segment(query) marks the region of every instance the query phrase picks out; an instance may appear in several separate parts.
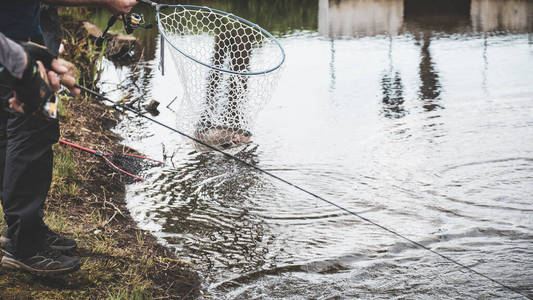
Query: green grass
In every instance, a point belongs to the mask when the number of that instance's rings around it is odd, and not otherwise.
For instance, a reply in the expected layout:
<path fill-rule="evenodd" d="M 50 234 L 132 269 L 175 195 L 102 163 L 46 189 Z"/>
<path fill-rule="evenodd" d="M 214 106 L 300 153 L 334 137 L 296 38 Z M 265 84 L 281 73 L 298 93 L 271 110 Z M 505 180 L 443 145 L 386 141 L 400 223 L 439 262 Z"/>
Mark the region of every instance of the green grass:
<path fill-rule="evenodd" d="M 144 287 L 137 287 L 130 291 L 121 289 L 116 291 L 108 291 L 108 293 L 107 300 L 140 300 L 151 299 L 151 295 L 147 294 Z"/>
<path fill-rule="evenodd" d="M 56 211 L 48 211 L 44 218 L 45 223 L 49 226 L 52 230 L 62 232 L 69 232 L 73 233 L 81 230 L 81 224 L 75 224 L 67 217 Z"/>
<path fill-rule="evenodd" d="M 66 198 L 75 198 L 79 196 L 80 188 L 76 182 L 79 178 L 76 161 L 70 152 L 55 145 L 54 148 L 54 158 L 53 179 L 50 192 L 53 195 L 61 199 Z"/>
<path fill-rule="evenodd" d="M 76 170 L 77 165 L 75 160 L 69 151 L 62 149 L 56 145 L 54 148 L 54 162 L 53 177 L 60 179 L 76 179 L 78 175 L 77 168 Z"/>

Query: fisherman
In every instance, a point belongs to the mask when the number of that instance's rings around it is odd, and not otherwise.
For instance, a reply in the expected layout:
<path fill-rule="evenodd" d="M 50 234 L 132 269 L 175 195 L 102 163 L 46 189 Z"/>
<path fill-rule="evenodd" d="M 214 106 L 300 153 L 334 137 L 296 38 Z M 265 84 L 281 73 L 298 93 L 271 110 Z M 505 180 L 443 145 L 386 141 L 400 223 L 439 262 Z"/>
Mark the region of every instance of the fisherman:
<path fill-rule="evenodd" d="M 42 104 L 53 96 L 53 92 L 59 90 L 59 80 L 57 74 L 64 74 L 63 82 L 71 82 L 70 88 L 75 94 L 80 92 L 74 88 L 74 78 L 67 78 L 68 67 L 66 62 L 56 59 L 48 59 L 50 70 L 46 70 L 42 62 L 31 55 L 32 50 L 26 50 L 20 45 L 8 39 L 2 34 L 0 38 L 0 46 L 3 84 L 12 83 L 15 92 L 9 96 L 3 93 L 2 106 L 6 108 L 8 100 L 9 108 L 17 113 L 10 113 L 4 110 L 0 111 L 0 142 L 1 168 L 6 171 L 1 173 L 2 182 L 2 204 L 8 229 L 2 237 L 2 245 L 6 251 L 0 263 L 4 266 L 19 268 L 40 274 L 55 274 L 67 272 L 79 268 L 80 264 L 79 258 L 64 255 L 52 248 L 67 250 L 74 248 L 77 244 L 72 240 L 62 238 L 47 227 L 42 220 L 41 210 L 50 184 L 47 176 L 51 169 L 52 154 L 50 147 L 57 135 L 45 135 L 58 126 L 56 122 L 47 120 L 41 116 Z"/>
<path fill-rule="evenodd" d="M 67 86 L 74 94 L 79 94 L 79 90 L 74 87 L 75 79 L 66 73 L 72 69 L 72 64 L 56 58 L 39 47 L 27 43 L 24 48 L 12 42 L 44 41 L 40 25 L 40 0 L 26 0 L 24 1 L 0 1 L 0 45 L 0 64 L 14 79 L 9 81 L 15 86 L 15 91 L 7 101 L 10 112 L 0 109 L 0 188 L 5 219 L 8 226 L 0 238 L 0 243 L 6 252 L 0 263 L 4 266 L 21 269 L 40 275 L 48 275 L 68 273 L 80 268 L 80 261 L 78 257 L 69 256 L 59 252 L 73 249 L 77 246 L 74 240 L 62 237 L 48 228 L 44 222 L 42 212 L 52 177 L 53 155 L 51 146 L 59 140 L 59 126 L 57 120 L 39 116 L 40 105 L 50 97 L 48 92 L 58 91 L 61 74 L 61 83 Z M 137 0 L 46 0 L 50 4 L 79 6 L 84 5 L 103 5 L 115 14 L 130 12 Z M 58 49 L 52 49 L 52 53 Z"/>

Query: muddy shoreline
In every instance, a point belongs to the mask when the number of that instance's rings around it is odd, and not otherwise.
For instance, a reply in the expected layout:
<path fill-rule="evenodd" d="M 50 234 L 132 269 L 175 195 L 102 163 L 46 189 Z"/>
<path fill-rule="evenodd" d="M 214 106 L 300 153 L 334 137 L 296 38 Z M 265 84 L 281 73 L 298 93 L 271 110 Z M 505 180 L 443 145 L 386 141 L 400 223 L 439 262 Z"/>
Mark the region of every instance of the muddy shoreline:
<path fill-rule="evenodd" d="M 201 296 L 201 281 L 193 266 L 182 261 L 167 249 L 158 244 L 155 237 L 137 227 L 130 215 L 125 202 L 125 179 L 110 168 L 97 156 L 60 144 L 54 146 L 55 166 L 54 179 L 45 210 L 45 221 L 53 229 L 77 240 L 78 248 L 75 254 L 82 256 L 83 265 L 80 271 L 63 277 L 43 278 L 0 267 L 0 298 L 19 299 L 153 299 L 195 299 Z M 120 121 L 120 113 L 86 94 L 74 99 L 62 96 L 61 119 L 61 139 L 98 151 L 118 153 L 136 153 L 133 149 L 120 145 L 121 137 L 109 130 Z M 96 64 L 102 54 L 83 30 L 80 19 L 63 18 L 64 58 L 75 62 L 80 75 L 78 83 L 93 88 L 97 78 Z"/>

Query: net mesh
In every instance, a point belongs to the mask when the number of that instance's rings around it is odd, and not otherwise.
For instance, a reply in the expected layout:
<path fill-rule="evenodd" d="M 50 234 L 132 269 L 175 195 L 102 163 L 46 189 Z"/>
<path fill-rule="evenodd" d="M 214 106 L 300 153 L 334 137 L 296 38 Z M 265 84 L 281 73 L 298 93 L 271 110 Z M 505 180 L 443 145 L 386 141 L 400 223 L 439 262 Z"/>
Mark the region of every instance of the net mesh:
<path fill-rule="evenodd" d="M 152 159 L 135 155 L 129 154 L 106 154 L 105 156 L 111 164 L 109 164 L 110 168 L 119 173 L 124 178 L 125 182 L 130 183 L 140 180 L 136 177 L 143 178 L 147 171 L 153 168 L 163 166 L 163 163 Z M 123 173 L 125 172 L 130 174 Z"/>
<path fill-rule="evenodd" d="M 166 38 L 169 50 L 175 64 L 183 95 L 179 100 L 179 107 L 176 111 L 179 128 L 193 135 L 200 140 L 218 148 L 227 149 L 251 142 L 254 122 L 257 114 L 271 97 L 279 78 L 280 66 L 284 59 L 283 50 L 273 38 L 255 25 L 231 15 L 203 7 L 172 6 L 162 9 L 159 13 L 159 21 L 160 29 Z M 199 146 L 200 150 L 206 149 Z"/>

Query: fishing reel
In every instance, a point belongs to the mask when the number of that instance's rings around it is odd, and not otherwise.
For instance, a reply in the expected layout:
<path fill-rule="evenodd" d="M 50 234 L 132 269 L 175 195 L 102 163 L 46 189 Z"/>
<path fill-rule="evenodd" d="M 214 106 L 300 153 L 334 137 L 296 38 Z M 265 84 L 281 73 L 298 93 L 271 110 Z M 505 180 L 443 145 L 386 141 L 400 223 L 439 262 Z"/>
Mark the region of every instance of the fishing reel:
<path fill-rule="evenodd" d="M 130 13 L 130 14 L 123 15 L 123 20 L 126 33 L 129 34 L 133 33 L 136 29 L 140 27 L 146 29 L 152 28 L 154 26 L 151 24 L 146 24 L 143 14 L 134 13 Z"/>
<path fill-rule="evenodd" d="M 15 92 L 19 91 L 17 95 L 20 102 L 24 103 L 24 110 L 30 114 L 36 116 L 50 120 L 58 118 L 57 108 L 56 98 L 45 78 L 46 74 L 42 74 L 38 71 L 36 65 L 33 69 L 33 77 L 32 82 L 28 82 L 30 89 L 34 89 L 37 91 L 28 93 L 28 91 L 21 93 L 17 81 L 21 81 L 13 77 L 6 68 L 0 65 L 0 109 L 7 112 L 15 114 L 20 114 L 20 113 L 11 109 L 8 101 L 15 96 Z"/>
<path fill-rule="evenodd" d="M 120 16 L 124 24 L 125 33 L 130 34 L 140 27 L 145 29 L 149 29 L 154 26 L 151 24 L 146 24 L 143 14 L 137 13 L 130 13 L 126 14 L 123 14 Z M 116 22 L 120 18 L 116 15 L 112 15 L 108 21 L 107 26 L 101 36 L 97 38 L 96 42 L 95 42 L 97 46 L 101 46 L 105 39 L 106 35 L 108 31 Z"/>
<path fill-rule="evenodd" d="M 52 61 L 55 57 L 43 46 L 31 42 L 21 43 L 21 46 L 25 49 L 27 56 L 27 63 L 21 79 L 15 78 L 5 66 L 0 65 L 0 109 L 8 112 L 17 114 L 17 112 L 10 109 L 9 100 L 16 95 L 18 101 L 24 104 L 24 113 L 30 115 L 41 117 L 48 119 L 57 119 L 57 107 L 56 98 L 48 80 L 48 77 L 45 72 L 39 68 L 37 61 L 41 61 L 45 67 L 50 69 Z"/>

